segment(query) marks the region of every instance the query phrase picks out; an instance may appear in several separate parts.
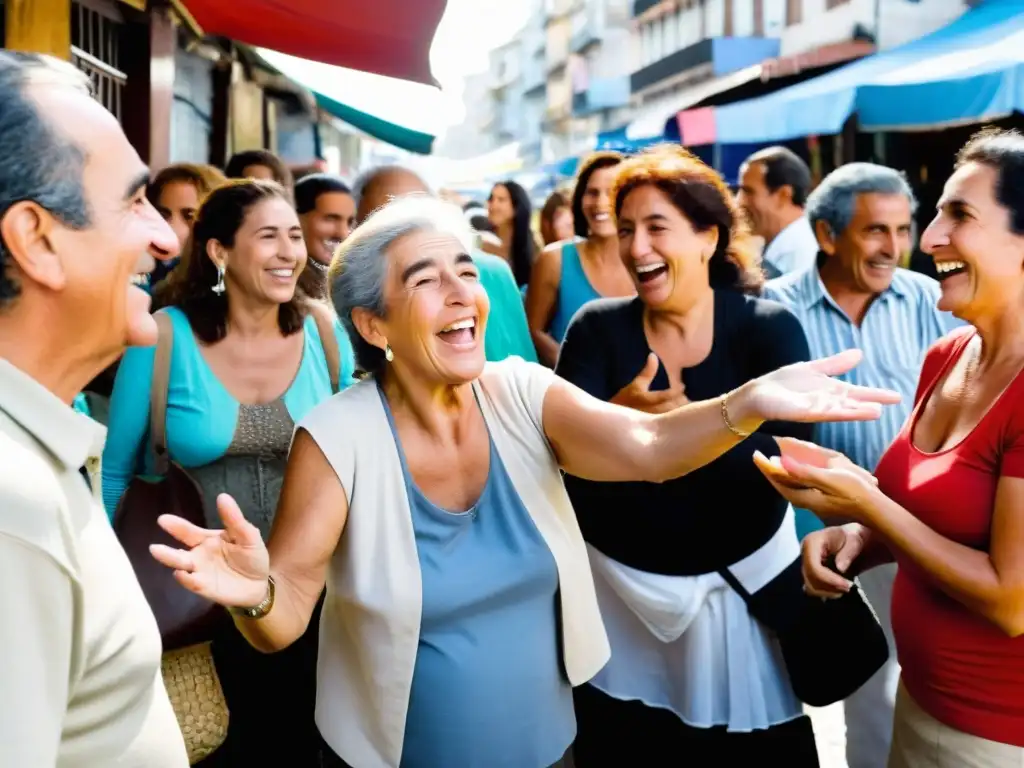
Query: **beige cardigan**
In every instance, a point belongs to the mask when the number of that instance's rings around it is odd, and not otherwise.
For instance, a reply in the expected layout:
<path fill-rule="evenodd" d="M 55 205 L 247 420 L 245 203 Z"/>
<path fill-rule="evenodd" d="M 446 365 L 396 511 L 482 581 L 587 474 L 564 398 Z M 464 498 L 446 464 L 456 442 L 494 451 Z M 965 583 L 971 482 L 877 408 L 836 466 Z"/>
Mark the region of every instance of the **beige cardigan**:
<path fill-rule="evenodd" d="M 374 380 L 359 383 L 319 405 L 297 426 L 312 435 L 337 474 L 349 500 L 348 522 L 330 564 L 320 630 L 316 721 L 325 740 L 338 755 L 355 768 L 399 768 L 408 705 L 419 639 L 423 588 L 410 510 L 397 447 Z M 575 687 L 591 679 L 608 661 L 610 650 L 597 604 L 586 548 L 557 465 L 542 428 L 543 401 L 555 374 L 540 366 L 514 357 L 500 363 L 489 363 L 473 386 L 492 440 L 513 484 L 555 560 L 559 577 L 564 670 Z"/>

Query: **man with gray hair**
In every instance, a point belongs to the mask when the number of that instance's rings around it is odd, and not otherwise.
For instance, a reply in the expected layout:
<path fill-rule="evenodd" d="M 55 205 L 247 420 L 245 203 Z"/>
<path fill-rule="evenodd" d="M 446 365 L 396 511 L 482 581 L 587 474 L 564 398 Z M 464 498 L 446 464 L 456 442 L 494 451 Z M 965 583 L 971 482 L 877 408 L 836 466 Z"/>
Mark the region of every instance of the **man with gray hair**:
<path fill-rule="evenodd" d="M 910 414 L 925 353 L 934 342 L 959 323 L 952 316 L 937 309 L 940 287 L 932 278 L 900 268 L 900 262 L 910 250 L 916 200 L 904 176 L 892 169 L 867 163 L 851 163 L 836 170 L 808 197 L 806 210 L 820 249 L 816 265 L 767 283 L 764 295 L 787 306 L 802 322 L 813 358 L 852 348 L 862 349 L 864 357 L 858 368 L 840 378 L 863 385 L 899 390 L 903 398 L 901 404 L 885 408 L 880 419 L 869 423 L 829 423 L 816 426 L 815 443 L 841 452 L 871 472 Z M 860 574 L 862 588 L 874 607 L 890 641 L 890 662 L 845 703 L 849 768 L 876 768 L 886 763 L 891 738 L 893 709 L 899 673 L 891 632 L 890 605 L 896 565 L 890 564 Z"/>
<path fill-rule="evenodd" d="M 482 252 L 477 247 L 471 255 L 479 271 L 479 278 L 491 302 L 491 309 L 485 336 L 485 352 L 487 360 L 497 362 L 513 355 L 521 357 L 531 362 L 537 362 L 537 356 L 527 324 L 522 298 L 508 263 L 500 257 Z M 392 199 L 410 194 L 433 194 L 426 182 L 414 172 L 401 166 L 389 165 L 370 169 L 357 178 L 352 190 L 357 206 L 357 222 L 363 221 L 375 210 L 385 205 Z"/>
<path fill-rule="evenodd" d="M 71 407 L 76 395 L 131 344 L 152 345 L 158 333 L 139 277 L 178 252 L 177 237 L 145 197 L 149 174 L 112 114 L 91 98 L 87 78 L 70 64 L 39 55 L 0 51 L 0 458 L 0 580 L 4 591 L 0 638 L 0 687 L 7 695 L 0 718 L 0 766 L 32 768 L 188 768 L 186 749 L 161 676 L 161 641 L 157 625 L 125 553 L 113 533 L 99 498 L 99 464 L 105 429 Z"/>

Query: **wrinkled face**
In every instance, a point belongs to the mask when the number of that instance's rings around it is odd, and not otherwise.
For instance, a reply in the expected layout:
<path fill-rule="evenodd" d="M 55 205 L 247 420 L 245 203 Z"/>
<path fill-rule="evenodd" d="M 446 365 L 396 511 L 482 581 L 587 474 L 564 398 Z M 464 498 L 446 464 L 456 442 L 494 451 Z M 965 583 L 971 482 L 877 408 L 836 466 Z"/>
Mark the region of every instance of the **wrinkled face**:
<path fill-rule="evenodd" d="M 243 178 L 270 181 L 276 181 L 273 169 L 268 166 L 257 164 L 245 167 L 242 172 Z"/>
<path fill-rule="evenodd" d="M 199 205 L 199 194 L 194 184 L 186 181 L 173 181 L 164 185 L 160 192 L 156 207 L 163 219 L 170 225 L 176 236 L 182 249 L 191 234 L 193 224 Z"/>
<path fill-rule="evenodd" d="M 608 238 L 616 235 L 616 228 L 613 216 L 613 202 L 610 198 L 609 194 L 616 170 L 615 166 L 610 166 L 597 169 L 590 174 L 582 200 L 582 209 L 588 225 L 590 235 L 594 237 Z"/>
<path fill-rule="evenodd" d="M 754 234 L 769 239 L 777 233 L 782 211 L 790 199 L 788 188 L 783 187 L 773 192 L 769 190 L 765 181 L 765 165 L 759 161 L 742 165 L 740 172 L 740 181 L 737 202 L 744 211 Z"/>
<path fill-rule="evenodd" d="M 62 85 L 30 85 L 29 95 L 36 100 L 42 118 L 72 139 L 86 157 L 81 182 L 91 221 L 85 229 L 73 230 L 33 202 L 15 203 L 2 218 L 3 234 L 13 257 L 26 300 L 40 300 L 51 304 L 54 323 L 67 322 L 71 329 L 67 345 L 97 356 L 116 356 L 126 345 L 150 345 L 156 342 L 157 328 L 150 314 L 150 297 L 136 285 L 156 266 L 156 260 L 166 261 L 177 255 L 179 246 L 174 233 L 145 197 L 149 173 L 113 116 L 85 93 Z"/>
<path fill-rule="evenodd" d="M 368 340 L 383 348 L 385 343 L 391 344 L 394 356 L 391 365 L 421 380 L 455 384 L 471 381 L 479 376 L 485 363 L 484 336 L 489 310 L 489 300 L 480 282 L 477 268 L 462 244 L 453 236 L 433 231 L 419 231 L 394 241 L 388 252 L 389 261 L 385 292 L 386 318 L 373 318 L 374 334 Z"/>
<path fill-rule="evenodd" d="M 215 241 L 208 242 L 207 252 L 214 263 L 225 267 L 225 282 L 229 296 L 241 294 L 256 302 L 270 304 L 285 304 L 293 298 L 299 276 L 306 265 L 306 249 L 297 215 L 287 202 L 276 196 L 261 201 L 251 207 L 236 235 L 233 247 L 227 249 Z"/>
<path fill-rule="evenodd" d="M 823 232 L 821 222 L 816 227 L 820 246 L 832 262 L 829 268 L 838 268 L 847 283 L 861 292 L 876 295 L 888 289 L 900 260 L 910 249 L 912 229 L 912 208 L 909 200 L 902 194 L 867 193 L 858 195 L 855 202 L 854 214 L 847 228 L 837 239 Z"/>
<path fill-rule="evenodd" d="M 574 238 L 574 219 L 570 208 L 566 207 L 559 207 L 554 213 L 552 219 L 552 231 L 555 241 L 568 240 Z"/>
<path fill-rule="evenodd" d="M 717 232 L 702 233 L 695 231 L 688 218 L 676 207 L 662 190 L 650 185 L 634 188 L 625 198 L 618 220 L 618 234 L 621 258 L 634 280 L 638 294 L 647 306 L 655 309 L 688 306 L 692 298 L 709 287 L 709 262 L 717 243 Z"/>
<path fill-rule="evenodd" d="M 355 225 L 355 203 L 351 195 L 341 192 L 327 192 L 317 197 L 315 209 L 300 216 L 302 228 L 310 258 L 324 265 L 329 265 L 335 251 L 340 244 L 348 237 Z"/>
<path fill-rule="evenodd" d="M 510 224 L 514 218 L 515 212 L 511 197 L 507 188 L 500 184 L 494 187 L 487 202 L 488 218 L 492 225 L 496 228 Z"/>
<path fill-rule="evenodd" d="M 1011 213 L 996 199 L 997 170 L 987 165 L 971 162 L 958 169 L 946 183 L 936 216 L 924 232 L 921 241 L 922 249 L 931 255 L 936 265 L 942 291 L 938 307 L 970 322 L 1001 316 L 1009 308 L 1020 307 L 1024 293 L 1024 237 L 1011 231 Z"/>

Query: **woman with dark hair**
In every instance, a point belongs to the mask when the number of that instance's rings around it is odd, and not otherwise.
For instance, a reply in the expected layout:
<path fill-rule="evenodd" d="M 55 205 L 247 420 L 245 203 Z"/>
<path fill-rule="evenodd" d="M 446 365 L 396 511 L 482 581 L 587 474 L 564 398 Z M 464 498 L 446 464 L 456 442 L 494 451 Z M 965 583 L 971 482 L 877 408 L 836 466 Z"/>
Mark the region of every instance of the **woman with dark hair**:
<path fill-rule="evenodd" d="M 216 168 L 206 165 L 181 163 L 168 166 L 155 175 L 147 188 L 147 197 L 161 215 L 170 224 L 184 252 L 195 217 L 201 202 L 214 189 L 226 183 L 226 177 Z M 160 262 L 149 278 L 149 284 L 155 288 L 179 262 L 180 258 L 165 262 Z"/>
<path fill-rule="evenodd" d="M 539 358 L 547 365 L 553 366 L 570 320 L 583 305 L 602 296 L 619 297 L 636 295 L 633 283 L 619 256 L 618 244 L 609 191 L 617 166 L 623 159 L 619 153 L 599 152 L 590 156 L 581 164 L 572 199 L 572 216 L 576 235 L 583 240 L 556 243 L 547 247 L 535 262 L 526 299 L 527 317 Z"/>
<path fill-rule="evenodd" d="M 800 556 L 791 509 L 750 461 L 754 450 L 776 456 L 775 436 L 811 437 L 808 425 L 768 421 L 742 443 L 687 476 L 665 482 L 609 483 L 567 473 L 566 485 L 587 544 L 599 602 L 613 651 L 609 663 L 586 685 L 575 690 L 579 734 L 573 751 L 579 768 L 606 765 L 607 756 L 628 743 L 636 763 L 663 754 L 714 755 L 714 765 L 744 765 L 774 760 L 791 768 L 819 765 L 813 731 L 792 689 L 772 632 L 749 613 L 746 603 L 718 573 L 727 567 L 751 594 L 769 588 L 782 615 L 805 598 L 799 582 L 789 579 Z M 618 164 L 612 190 L 621 263 L 634 282 L 637 297 L 602 299 L 587 304 L 574 317 L 563 343 L 555 373 L 601 400 L 650 413 L 672 412 L 688 403 L 710 401 L 761 376 L 809 359 L 808 345 L 798 320 L 780 304 L 756 298 L 762 278 L 736 203 L 718 174 L 681 147 L 663 146 Z M 627 521 L 617 519 L 612 510 L 629 510 Z"/>
<path fill-rule="evenodd" d="M 168 458 L 183 468 L 202 490 L 208 522 L 216 522 L 215 501 L 220 492 L 232 493 L 247 519 L 267 536 L 273 520 L 294 424 L 339 386 L 351 382 L 354 365 L 349 342 L 330 311 L 295 292 L 307 255 L 298 218 L 280 186 L 266 181 L 236 181 L 213 191 L 198 210 L 189 251 L 165 285 L 166 308 L 156 314 L 162 338 L 172 339 L 165 427 Z M 316 765 L 313 696 L 315 661 L 315 625 L 307 637 L 280 656 L 266 657 L 252 650 L 230 625 L 213 640 L 213 655 L 231 714 L 227 740 L 208 760 L 207 765 Z M 122 359 L 110 403 L 109 432 L 103 459 L 103 497 L 111 516 L 133 474 L 152 474 L 153 461 L 147 440 L 156 348 L 131 348 Z M 273 707 L 273 727 L 268 730 L 267 707 Z"/>
<path fill-rule="evenodd" d="M 938 340 L 925 357 L 912 413 L 871 476 L 837 453 L 806 445 L 784 444 L 781 463 L 758 462 L 783 494 L 795 504 L 829 518 L 856 521 L 810 534 L 803 544 L 807 591 L 824 598 L 844 594 L 857 574 L 890 561 L 899 564 L 891 604 L 893 631 L 902 672 L 896 700 L 889 768 L 923 768 L 940 765 L 998 768 L 1024 765 L 1024 421 L 1024 137 L 1013 131 L 984 131 L 963 147 L 937 207 L 937 214 L 921 237 L 921 247 L 932 256 L 942 290 L 937 307 L 970 324 Z"/>
<path fill-rule="evenodd" d="M 537 248 L 535 238 L 531 228 L 532 206 L 528 195 L 521 185 L 509 180 L 498 183 L 494 186 L 487 202 L 488 218 L 501 242 L 500 248 L 490 248 L 484 243 L 484 249 L 497 255 L 508 261 L 518 286 L 523 290 L 529 281 L 531 269 Z"/>
<path fill-rule="evenodd" d="M 561 192 L 555 191 L 548 197 L 540 213 L 540 229 L 542 241 L 545 247 L 557 242 L 573 239 L 574 235 L 573 215 L 571 208 L 571 202 Z"/>

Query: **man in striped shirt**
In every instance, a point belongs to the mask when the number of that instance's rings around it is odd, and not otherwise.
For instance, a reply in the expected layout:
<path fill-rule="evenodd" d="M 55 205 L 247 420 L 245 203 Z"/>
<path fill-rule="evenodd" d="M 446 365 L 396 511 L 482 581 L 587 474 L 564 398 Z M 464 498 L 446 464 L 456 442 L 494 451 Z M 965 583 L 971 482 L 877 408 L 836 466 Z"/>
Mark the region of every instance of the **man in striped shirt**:
<path fill-rule="evenodd" d="M 888 407 L 877 422 L 824 423 L 816 428 L 815 442 L 841 452 L 861 466 L 871 471 L 910 413 L 926 349 L 960 322 L 935 308 L 941 288 L 932 278 L 899 268 L 900 257 L 911 248 L 912 220 L 917 201 L 904 177 L 890 168 L 866 163 L 852 163 L 832 172 L 808 198 L 806 211 L 820 248 L 815 266 L 768 282 L 764 296 L 784 304 L 802 321 L 813 359 L 851 348 L 863 349 L 864 361 L 842 378 L 860 384 L 898 390 L 904 398 L 899 405 Z M 875 768 L 886 764 L 891 737 L 892 715 L 899 672 L 892 643 L 889 609 L 896 565 L 887 565 L 862 574 L 861 583 L 889 637 L 892 655 L 889 664 L 845 702 L 848 768 Z"/>

